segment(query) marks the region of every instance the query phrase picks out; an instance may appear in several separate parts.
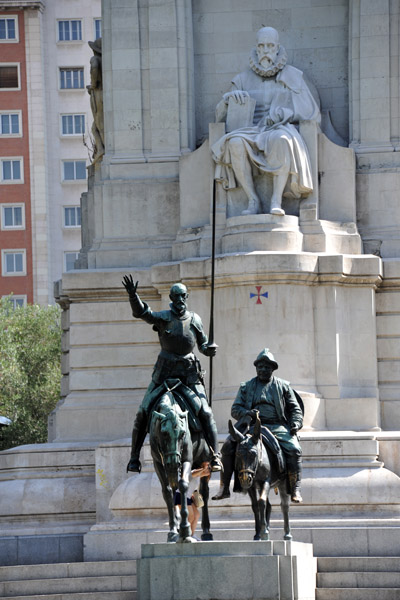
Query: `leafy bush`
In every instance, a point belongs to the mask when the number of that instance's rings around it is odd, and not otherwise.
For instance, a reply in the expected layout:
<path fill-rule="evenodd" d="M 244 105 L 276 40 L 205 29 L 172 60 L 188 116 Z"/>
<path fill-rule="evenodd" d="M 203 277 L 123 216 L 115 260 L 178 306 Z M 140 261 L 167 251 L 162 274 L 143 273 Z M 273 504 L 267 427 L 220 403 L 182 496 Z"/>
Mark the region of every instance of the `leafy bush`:
<path fill-rule="evenodd" d="M 47 442 L 47 419 L 60 397 L 61 365 L 61 326 L 60 322 L 61 310 L 58 306 L 43 307 L 38 305 L 30 305 L 13 309 L 8 297 L 0 299 L 0 415 L 7 417 L 13 421 L 11 425 L 0 430 L 0 450 L 23 444 Z"/>

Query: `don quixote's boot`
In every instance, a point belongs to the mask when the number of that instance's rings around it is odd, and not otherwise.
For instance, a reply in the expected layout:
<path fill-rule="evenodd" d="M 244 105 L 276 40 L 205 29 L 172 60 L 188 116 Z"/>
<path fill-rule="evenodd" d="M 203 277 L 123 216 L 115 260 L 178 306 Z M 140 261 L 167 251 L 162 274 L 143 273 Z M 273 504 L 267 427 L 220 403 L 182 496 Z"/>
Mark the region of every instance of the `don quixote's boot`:
<path fill-rule="evenodd" d="M 295 503 L 300 503 L 303 501 L 300 490 L 301 486 L 302 460 L 302 456 L 292 455 L 286 455 L 286 461 L 288 482 L 289 492 L 291 495 L 291 500 Z"/>
<path fill-rule="evenodd" d="M 127 472 L 141 472 L 140 452 L 146 436 L 147 432 L 147 418 L 145 412 L 139 408 L 134 423 L 132 433 L 132 439 L 131 456 L 127 466 Z"/>
<path fill-rule="evenodd" d="M 231 454 L 222 453 L 222 458 L 223 470 L 220 474 L 220 488 L 217 494 L 211 498 L 214 500 L 221 500 L 230 497 L 230 483 L 232 475 L 234 471 L 235 451 Z"/>
<path fill-rule="evenodd" d="M 202 410 L 198 415 L 202 426 L 204 437 L 210 449 L 212 455 L 210 460 L 211 472 L 223 471 L 223 467 L 219 450 L 218 436 L 216 424 L 210 409 L 209 411 Z"/>

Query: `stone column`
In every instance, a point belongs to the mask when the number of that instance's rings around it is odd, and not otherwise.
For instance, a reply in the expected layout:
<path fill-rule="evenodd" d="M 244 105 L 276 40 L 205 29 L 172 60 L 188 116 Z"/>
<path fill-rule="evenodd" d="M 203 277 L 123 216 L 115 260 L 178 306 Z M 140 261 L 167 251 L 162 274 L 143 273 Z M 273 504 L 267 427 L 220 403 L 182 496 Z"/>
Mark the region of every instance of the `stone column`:
<path fill-rule="evenodd" d="M 400 238 L 397 224 L 400 218 L 400 210 L 397 198 L 400 181 L 400 163 L 399 88 L 399 4 L 388 0 L 353 0 L 350 4 L 350 37 L 349 41 L 350 79 L 349 83 L 350 97 L 350 137 L 357 156 L 357 215 L 359 230 L 363 239 L 365 251 L 387 258 L 400 257 Z"/>
<path fill-rule="evenodd" d="M 393 145 L 391 139 L 391 63 L 390 51 L 391 13 L 389 0 L 353 0 L 350 4 L 350 38 L 349 43 L 350 65 L 350 121 L 352 145 L 358 153 L 393 152 Z"/>
<path fill-rule="evenodd" d="M 194 148 L 193 52 L 191 2 L 186 0 L 103 0 L 103 76 L 106 149 L 101 168 L 102 193 L 94 194 L 95 229 L 92 246 L 88 253 L 88 268 L 147 266 L 172 257 L 172 245 L 179 227 L 179 157 Z"/>

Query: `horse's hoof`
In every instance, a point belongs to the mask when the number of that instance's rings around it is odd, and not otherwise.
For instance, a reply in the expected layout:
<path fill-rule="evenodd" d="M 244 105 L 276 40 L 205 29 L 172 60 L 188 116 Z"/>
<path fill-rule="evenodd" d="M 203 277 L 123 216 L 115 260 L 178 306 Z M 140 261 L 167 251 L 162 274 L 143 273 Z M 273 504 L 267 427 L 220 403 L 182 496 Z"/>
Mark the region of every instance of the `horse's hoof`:
<path fill-rule="evenodd" d="M 292 536 L 289 532 L 289 534 L 285 534 L 284 536 L 284 540 L 286 541 L 290 541 L 292 540 Z"/>
<path fill-rule="evenodd" d="M 270 538 L 269 533 L 262 533 L 261 536 L 261 540 L 265 541 L 269 541 Z"/>
<path fill-rule="evenodd" d="M 180 538 L 178 542 L 179 543 L 197 543 L 198 540 L 195 538 L 191 536 L 189 536 L 185 538 Z"/>
<path fill-rule="evenodd" d="M 259 534 L 255 534 L 253 538 L 254 541 L 259 541 L 261 540 L 261 536 Z"/>
<path fill-rule="evenodd" d="M 213 541 L 213 535 L 210 533 L 203 533 L 201 536 L 201 540 L 204 541 Z"/>
<path fill-rule="evenodd" d="M 168 532 L 167 541 L 169 543 L 175 543 L 178 541 L 179 537 L 180 536 L 176 533 L 174 533 L 170 532 L 169 534 Z"/>

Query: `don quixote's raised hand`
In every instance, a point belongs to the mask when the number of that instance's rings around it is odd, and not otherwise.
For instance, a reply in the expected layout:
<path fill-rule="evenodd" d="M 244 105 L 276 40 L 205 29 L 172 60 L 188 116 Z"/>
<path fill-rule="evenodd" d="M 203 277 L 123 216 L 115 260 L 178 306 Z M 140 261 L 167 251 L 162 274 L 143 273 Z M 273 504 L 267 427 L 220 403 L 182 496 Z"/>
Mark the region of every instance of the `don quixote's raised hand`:
<path fill-rule="evenodd" d="M 137 293 L 138 282 L 137 280 L 135 284 L 133 281 L 132 275 L 127 275 L 123 277 L 122 285 L 123 284 L 129 296 L 135 297 Z"/>

